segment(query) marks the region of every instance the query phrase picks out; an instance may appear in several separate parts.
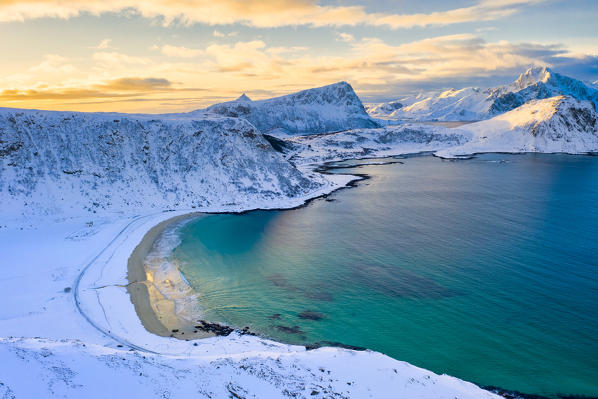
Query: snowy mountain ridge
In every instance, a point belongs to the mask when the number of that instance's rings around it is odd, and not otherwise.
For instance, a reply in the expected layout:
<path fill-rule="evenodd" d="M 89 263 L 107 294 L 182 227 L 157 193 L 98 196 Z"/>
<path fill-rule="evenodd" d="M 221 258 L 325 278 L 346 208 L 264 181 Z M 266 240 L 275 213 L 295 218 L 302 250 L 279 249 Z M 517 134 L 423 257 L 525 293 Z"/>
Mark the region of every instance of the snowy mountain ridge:
<path fill-rule="evenodd" d="M 64 112 L 0 109 L 0 187 L 1 217 L 34 214 L 76 214 L 87 212 L 162 210 L 174 207 L 185 208 L 236 203 L 240 205 L 300 197 L 319 188 L 324 183 L 309 178 L 282 158 L 253 126 L 243 119 L 213 115 L 194 118 L 171 118 L 163 116 Z"/>
<path fill-rule="evenodd" d="M 206 112 L 232 117 L 243 118 L 247 120 L 263 133 L 272 134 L 312 134 L 332 132 L 354 128 L 369 128 L 378 127 L 377 123 L 366 113 L 362 103 L 348 83 L 340 82 L 331 85 L 310 89 L 279 97 L 263 100 L 251 101 L 245 94 L 233 101 L 213 105 L 207 108 Z M 190 113 L 203 112 L 201 110 Z"/>
<path fill-rule="evenodd" d="M 451 89 L 444 91 L 408 97 L 398 100 L 403 106 L 395 109 L 388 103 L 372 105 L 368 108 L 368 112 L 374 117 L 410 120 L 417 121 L 467 121 L 484 120 L 516 108 L 532 100 L 548 98 L 566 94 L 579 100 L 587 100 L 593 103 L 595 108 L 598 107 L 598 90 L 582 81 L 559 74 L 546 67 L 533 67 L 528 69 L 517 78 L 513 83 L 495 88 L 483 89 L 472 87 L 457 90 Z"/>
<path fill-rule="evenodd" d="M 581 101 L 569 96 L 558 96 L 549 98 L 531 101 L 515 109 L 488 120 L 462 126 L 455 130 L 470 134 L 472 138 L 462 145 L 441 150 L 435 154 L 442 157 L 464 156 L 482 152 L 503 152 L 516 153 L 523 152 L 566 153 L 579 154 L 598 151 L 598 115 L 594 109 L 594 105 L 588 101 Z"/>

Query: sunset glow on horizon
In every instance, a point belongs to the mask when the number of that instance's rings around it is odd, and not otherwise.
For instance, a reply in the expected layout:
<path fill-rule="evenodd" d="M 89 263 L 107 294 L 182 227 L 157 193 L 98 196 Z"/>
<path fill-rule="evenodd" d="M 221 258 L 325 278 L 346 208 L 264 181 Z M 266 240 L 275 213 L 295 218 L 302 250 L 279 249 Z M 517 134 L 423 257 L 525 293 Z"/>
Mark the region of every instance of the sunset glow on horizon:
<path fill-rule="evenodd" d="M 161 112 L 188 111 L 246 94 L 255 100 L 345 80 L 350 83 L 364 101 L 388 100 L 415 91 L 471 86 L 489 86 L 509 82 L 530 65 L 545 65 L 569 75 L 592 82 L 598 80 L 598 44 L 595 40 L 598 2 L 587 0 L 551 0 L 363 1 L 272 0 L 256 2 L 238 0 L 209 1 L 205 0 L 134 0 L 114 1 L 0 0 L 0 48 L 4 56 L 0 71 L 0 107 L 82 111 Z"/>

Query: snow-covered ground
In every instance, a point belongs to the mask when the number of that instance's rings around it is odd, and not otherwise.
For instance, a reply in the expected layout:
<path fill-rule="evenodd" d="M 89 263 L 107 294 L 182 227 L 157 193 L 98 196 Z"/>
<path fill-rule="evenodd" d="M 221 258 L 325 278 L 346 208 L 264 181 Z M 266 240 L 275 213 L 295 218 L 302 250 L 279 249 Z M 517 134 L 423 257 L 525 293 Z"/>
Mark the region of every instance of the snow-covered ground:
<path fill-rule="evenodd" d="M 142 325 L 127 292 L 127 261 L 150 228 L 172 217 L 192 212 L 241 211 L 256 208 L 289 208 L 346 185 L 354 177 L 339 175 L 322 176 L 304 163 L 295 167 L 243 119 L 204 114 L 162 116 L 70 113 L 0 109 L 0 250 L 3 255 L 0 300 L 0 394 L 4 398 L 84 397 L 89 398 L 131 397 L 272 398 L 282 397 L 393 398 L 397 395 L 425 398 L 465 398 L 496 397 L 472 384 L 447 376 L 441 376 L 371 351 L 358 352 L 334 347 L 311 350 L 241 334 L 188 341 L 151 334 Z"/>
<path fill-rule="evenodd" d="M 495 396 L 469 383 L 447 376 L 441 376 L 371 351 L 357 352 L 336 347 L 306 351 L 304 347 L 286 345 L 252 336 L 236 334 L 193 341 L 186 341 L 152 335 L 143 328 L 126 291 L 126 268 L 128 256 L 150 228 L 166 219 L 192 211 L 188 209 L 127 217 L 105 215 L 100 218 L 76 218 L 40 221 L 31 227 L 3 226 L 0 230 L 0 249 L 3 255 L 3 274 L 0 280 L 0 360 L 0 393 L 3 398 L 85 397 L 90 398 L 141 397 L 171 398 L 180 397 L 216 398 L 236 397 L 249 398 L 321 397 L 352 398 L 394 398 L 398 396 L 418 398 L 491 398 Z M 345 183 L 351 177 L 334 175 L 338 185 Z M 287 201 L 286 206 L 297 206 L 302 200 Z"/>
<path fill-rule="evenodd" d="M 64 214 L 69 216 L 119 211 L 129 214 L 176 208 L 189 208 L 209 205 L 222 206 L 234 203 L 240 207 L 250 207 L 255 200 L 265 203 L 281 199 L 300 197 L 326 185 L 325 181 L 314 175 L 306 176 L 283 159 L 251 124 L 244 119 L 202 114 L 193 117 L 60 112 L 8 109 L 0 109 L 0 217 L 26 219 L 33 216 Z"/>
<path fill-rule="evenodd" d="M 509 153 L 532 152 L 582 154 L 598 151 L 598 116 L 594 110 L 593 104 L 588 101 L 579 101 L 571 97 L 559 96 L 551 98 L 531 101 L 511 111 L 488 120 L 462 126 L 454 129 L 471 135 L 471 139 L 458 146 L 448 147 L 436 152 L 436 155 L 447 158 L 485 152 L 505 152 Z"/>
<path fill-rule="evenodd" d="M 327 134 L 294 137 L 286 140 L 289 144 L 286 153 L 287 158 L 292 162 L 298 165 L 306 165 L 347 159 L 381 157 L 416 153 L 437 151 L 465 144 L 472 135 L 458 130 L 441 127 L 419 124 L 406 124 L 397 126 L 392 126 L 376 129 L 359 129 Z"/>
<path fill-rule="evenodd" d="M 468 156 L 478 153 L 495 152 L 518 153 L 527 152 L 584 154 L 598 152 L 598 116 L 591 101 L 581 101 L 569 96 L 559 96 L 551 98 L 531 101 L 513 110 L 484 121 L 462 125 L 450 128 L 436 125 L 416 124 L 404 124 L 375 129 L 358 129 L 335 133 L 295 137 L 285 140 L 288 144 L 284 151 L 291 162 L 300 165 L 352 158 L 362 158 L 388 156 L 410 153 L 431 152 L 440 157 L 449 158 Z"/>
<path fill-rule="evenodd" d="M 192 212 L 240 211 L 258 208 L 289 208 L 346 185 L 353 176 L 318 174 L 314 168 L 327 161 L 433 151 L 440 156 L 452 157 L 479 152 L 585 152 L 598 150 L 598 121 L 593 102 L 562 96 L 530 102 L 492 119 L 455 128 L 415 124 L 333 131 L 351 118 L 354 108 L 363 110 L 344 83 L 333 88 L 261 103 L 257 109 L 270 107 L 276 122 L 294 121 L 296 127 L 321 126 L 325 134 L 285 137 L 281 139 L 266 138 L 248 120 L 201 111 L 185 114 L 161 115 L 91 114 L 1 109 L 0 116 L 0 248 L 3 258 L 0 285 L 0 393 L 1 397 L 134 397 L 265 398 L 287 397 L 384 398 L 488 398 L 497 397 L 457 378 L 437 375 L 371 351 L 358 352 L 339 348 L 305 349 L 238 333 L 189 342 L 151 334 L 142 326 L 127 292 L 127 260 L 150 228 L 172 217 Z M 293 99 L 306 102 L 314 112 L 289 113 Z M 358 113 L 358 121 L 370 123 L 371 119 Z M 330 103 L 340 112 L 328 113 Z M 252 103 L 243 97 L 236 103 Z"/>

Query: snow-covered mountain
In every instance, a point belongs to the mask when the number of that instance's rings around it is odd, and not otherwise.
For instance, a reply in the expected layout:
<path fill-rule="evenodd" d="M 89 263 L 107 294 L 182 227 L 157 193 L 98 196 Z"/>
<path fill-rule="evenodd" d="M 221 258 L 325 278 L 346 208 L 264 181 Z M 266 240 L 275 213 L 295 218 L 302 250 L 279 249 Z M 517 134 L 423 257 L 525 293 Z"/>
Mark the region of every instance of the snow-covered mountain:
<path fill-rule="evenodd" d="M 404 124 L 375 129 L 357 129 L 328 134 L 292 137 L 287 139 L 286 154 L 293 163 L 300 164 L 320 163 L 350 159 L 380 157 L 411 153 L 435 151 L 462 145 L 467 142 L 471 135 L 461 131 L 444 127 L 418 124 Z"/>
<path fill-rule="evenodd" d="M 8 109 L 0 109 L 0 191 L 1 213 L 7 216 L 62 213 L 77 214 L 81 212 L 155 210 L 235 203 L 246 206 L 251 202 L 298 197 L 318 188 L 318 182 L 308 178 L 281 157 L 252 125 L 243 119 L 211 115 L 199 115 L 195 118 L 186 118 L 144 115 L 57 112 Z"/>
<path fill-rule="evenodd" d="M 373 128 L 379 125 L 366 113 L 362 103 L 348 83 L 340 82 L 331 85 L 302 91 L 280 97 L 252 102 L 245 94 L 233 101 L 213 105 L 207 108 L 208 112 L 226 116 L 243 118 L 249 121 L 261 132 L 271 134 L 311 134 L 324 133 L 356 128 Z"/>
<path fill-rule="evenodd" d="M 594 109 L 594 105 L 588 101 L 580 101 L 570 96 L 558 96 L 551 98 L 531 101 L 513 110 L 485 121 L 465 125 L 455 130 L 469 133 L 472 138 L 463 145 L 438 151 L 436 155 L 443 157 L 452 157 L 484 152 L 534 152 L 555 153 L 560 152 L 577 154 L 598 151 L 598 115 Z"/>
<path fill-rule="evenodd" d="M 434 120 L 443 121 L 467 121 L 484 120 L 489 118 L 514 109 L 532 100 L 548 98 L 561 95 L 566 95 L 581 100 L 587 100 L 593 103 L 595 108 L 598 107 L 598 90 L 582 81 L 559 74 L 546 67 L 530 68 L 522 74 L 511 84 L 488 89 L 466 88 L 458 90 L 452 89 L 438 93 L 437 92 L 406 98 L 389 103 L 384 103 L 368 107 L 368 111 L 373 117 L 409 120 L 428 121 Z M 399 101 L 403 106 L 395 109 L 390 105 Z"/>

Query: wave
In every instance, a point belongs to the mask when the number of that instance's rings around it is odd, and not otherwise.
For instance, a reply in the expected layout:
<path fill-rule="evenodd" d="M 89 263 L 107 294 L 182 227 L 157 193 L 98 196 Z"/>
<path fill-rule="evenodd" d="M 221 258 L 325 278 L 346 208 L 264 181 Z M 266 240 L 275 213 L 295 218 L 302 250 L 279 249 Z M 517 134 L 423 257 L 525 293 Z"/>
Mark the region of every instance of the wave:
<path fill-rule="evenodd" d="M 143 262 L 147 280 L 155 289 L 159 293 L 158 298 L 152 298 L 150 302 L 155 313 L 163 315 L 165 310 L 172 310 L 180 325 L 188 325 L 201 318 L 203 313 L 198 294 L 192 288 L 180 271 L 179 262 L 171 256 L 174 249 L 180 245 L 181 241 L 179 233 L 180 229 L 192 219 L 185 219 L 166 228 L 155 242 Z"/>

